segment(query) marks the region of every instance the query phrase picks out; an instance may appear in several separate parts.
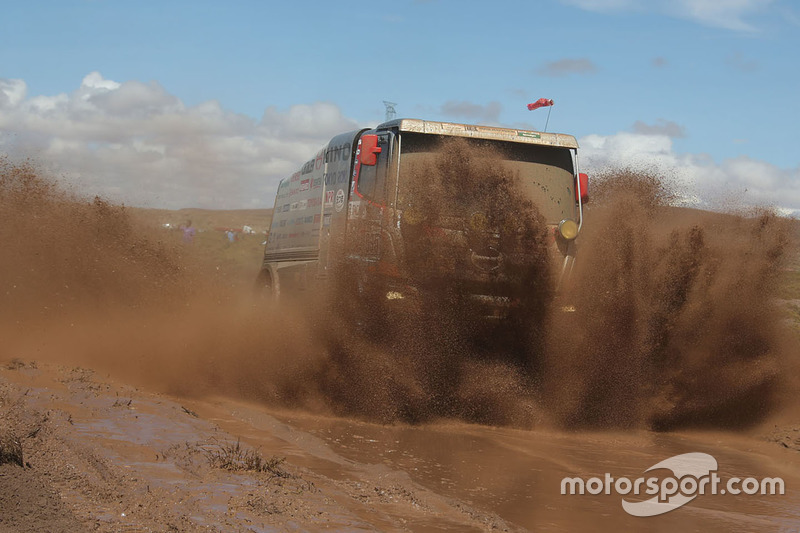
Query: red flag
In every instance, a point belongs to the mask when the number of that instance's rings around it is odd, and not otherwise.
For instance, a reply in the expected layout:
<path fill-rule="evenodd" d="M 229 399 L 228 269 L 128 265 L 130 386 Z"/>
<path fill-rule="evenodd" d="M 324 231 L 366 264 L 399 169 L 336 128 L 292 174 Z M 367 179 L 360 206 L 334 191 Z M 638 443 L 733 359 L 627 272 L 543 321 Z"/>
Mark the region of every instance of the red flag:
<path fill-rule="evenodd" d="M 528 110 L 534 110 L 543 107 L 555 105 L 553 99 L 541 98 L 533 103 L 529 103 L 527 106 Z"/>

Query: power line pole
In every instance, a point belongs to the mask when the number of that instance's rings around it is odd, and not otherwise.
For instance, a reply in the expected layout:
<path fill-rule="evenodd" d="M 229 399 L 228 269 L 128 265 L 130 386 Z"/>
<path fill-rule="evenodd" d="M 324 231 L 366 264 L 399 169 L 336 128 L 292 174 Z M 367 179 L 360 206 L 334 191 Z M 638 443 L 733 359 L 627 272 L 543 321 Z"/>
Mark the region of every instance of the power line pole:
<path fill-rule="evenodd" d="M 396 113 L 395 106 L 399 104 L 387 101 L 383 101 L 385 108 L 385 121 L 389 121 L 394 119 L 396 117 Z"/>

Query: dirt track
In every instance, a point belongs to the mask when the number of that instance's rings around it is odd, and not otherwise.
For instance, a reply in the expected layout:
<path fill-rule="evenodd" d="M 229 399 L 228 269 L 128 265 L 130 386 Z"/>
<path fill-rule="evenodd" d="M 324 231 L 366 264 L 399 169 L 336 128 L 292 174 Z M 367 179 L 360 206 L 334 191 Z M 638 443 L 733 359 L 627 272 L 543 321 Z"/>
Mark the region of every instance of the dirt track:
<path fill-rule="evenodd" d="M 17 368 L 0 372 L 2 383 L 3 430 L 21 439 L 25 466 L 5 464 L 0 471 L 0 531 L 266 531 L 298 528 L 309 529 L 423 530 L 445 528 L 454 530 L 517 529 L 490 512 L 480 510 L 459 499 L 440 494 L 413 481 L 408 472 L 387 465 L 351 460 L 341 455 L 317 436 L 279 420 L 267 411 L 229 401 L 180 403 L 172 398 L 152 394 L 105 380 L 86 369 L 11 365 Z M 246 448 L 287 459 L 271 472 L 231 471 L 215 467 L 208 454 L 239 441 Z"/>
<path fill-rule="evenodd" d="M 759 430 L 747 436 L 718 433 L 653 434 L 649 433 L 568 433 L 503 429 L 455 423 L 440 423 L 417 427 L 401 425 L 386 426 L 295 412 L 278 411 L 226 399 L 188 401 L 136 389 L 84 369 L 16 362 L 0 371 L 3 430 L 20 438 L 25 466 L 7 464 L 0 467 L 0 531 L 217 531 L 340 530 L 421 531 L 616 530 L 635 528 L 640 530 L 789 531 L 800 526 L 800 461 L 792 431 Z M 566 496 L 558 494 L 561 476 L 595 475 L 604 470 L 634 477 L 663 458 L 688 451 L 704 451 L 718 458 L 721 475 L 782 476 L 787 486 L 786 496 L 707 496 L 664 516 L 637 519 L 623 513 L 618 495 Z M 245 449 L 257 450 L 266 458 L 286 458 L 271 472 L 231 471 L 214 467 L 208 452 L 240 440 Z"/>

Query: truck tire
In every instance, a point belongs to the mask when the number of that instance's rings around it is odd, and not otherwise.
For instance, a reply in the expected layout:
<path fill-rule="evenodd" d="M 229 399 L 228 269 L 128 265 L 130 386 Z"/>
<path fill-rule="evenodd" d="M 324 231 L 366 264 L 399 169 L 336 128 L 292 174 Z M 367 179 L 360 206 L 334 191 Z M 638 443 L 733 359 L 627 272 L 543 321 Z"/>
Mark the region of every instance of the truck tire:
<path fill-rule="evenodd" d="M 254 288 L 254 295 L 259 301 L 266 302 L 277 301 L 277 291 L 274 283 L 274 279 L 270 270 L 265 268 L 261 270 L 256 280 Z"/>

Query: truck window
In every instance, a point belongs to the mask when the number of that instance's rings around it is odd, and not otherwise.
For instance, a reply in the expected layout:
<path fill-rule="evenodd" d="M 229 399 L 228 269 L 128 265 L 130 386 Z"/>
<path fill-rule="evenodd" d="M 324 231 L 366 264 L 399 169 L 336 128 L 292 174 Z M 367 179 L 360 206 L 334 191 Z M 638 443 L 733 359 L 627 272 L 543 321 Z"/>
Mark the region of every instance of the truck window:
<path fill-rule="evenodd" d="M 490 148 L 500 156 L 504 165 L 518 175 L 525 193 L 536 205 L 549 224 L 555 224 L 566 218 L 575 218 L 576 214 L 573 161 L 570 149 L 566 148 L 512 142 L 476 139 L 465 139 L 471 144 Z M 400 176 L 406 176 L 422 169 L 436 169 L 437 152 L 441 143 L 447 137 L 436 135 L 404 132 L 401 139 Z M 405 189 L 402 177 L 399 185 L 402 198 Z"/>

